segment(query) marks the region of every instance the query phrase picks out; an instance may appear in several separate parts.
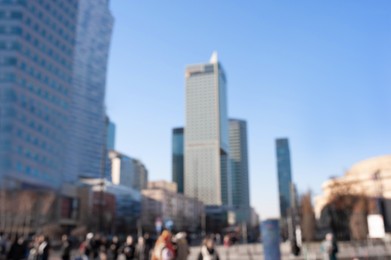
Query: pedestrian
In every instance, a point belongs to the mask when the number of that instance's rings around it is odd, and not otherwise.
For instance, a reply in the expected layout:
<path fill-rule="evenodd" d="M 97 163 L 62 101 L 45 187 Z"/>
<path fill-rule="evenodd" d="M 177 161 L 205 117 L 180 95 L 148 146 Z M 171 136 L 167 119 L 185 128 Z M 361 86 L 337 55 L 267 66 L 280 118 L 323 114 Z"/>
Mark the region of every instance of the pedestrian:
<path fill-rule="evenodd" d="M 337 258 L 338 248 L 337 243 L 332 233 L 328 233 L 327 235 L 326 233 L 325 239 L 322 243 L 321 246 L 321 250 L 323 253 L 323 259 L 326 260 L 337 260 Z"/>
<path fill-rule="evenodd" d="M 171 232 L 167 230 L 164 230 L 157 240 L 154 248 L 152 254 L 152 260 L 174 260 L 175 258 L 175 251 L 171 240 L 172 236 Z"/>
<path fill-rule="evenodd" d="M 118 257 L 119 252 L 120 248 L 119 240 L 117 236 L 114 236 L 112 239 L 111 244 L 110 242 L 109 251 L 108 249 L 109 254 L 108 258 L 111 259 L 116 260 Z"/>
<path fill-rule="evenodd" d="M 67 235 L 64 234 L 62 237 L 61 255 L 61 258 L 64 260 L 70 260 L 71 254 L 71 243 Z"/>
<path fill-rule="evenodd" d="M 145 240 L 144 237 L 140 236 L 138 239 L 138 242 L 136 246 L 135 255 L 135 259 L 140 260 L 149 260 L 149 250 Z"/>
<path fill-rule="evenodd" d="M 43 235 L 40 235 L 38 240 L 39 242 L 39 244 L 37 254 L 37 260 L 48 260 L 49 258 L 50 245 L 48 237 Z"/>
<path fill-rule="evenodd" d="M 123 257 L 127 260 L 133 260 L 135 255 L 135 246 L 133 242 L 133 237 L 130 235 L 128 235 L 124 244 L 121 250 L 122 256 Z"/>
<path fill-rule="evenodd" d="M 231 246 L 231 240 L 230 235 L 226 234 L 224 237 L 223 241 L 224 245 L 224 247 L 228 248 L 229 247 Z"/>
<path fill-rule="evenodd" d="M 15 238 L 15 240 L 12 244 L 9 253 L 8 251 L 7 259 L 12 260 L 18 260 L 25 259 L 27 251 L 27 249 L 23 237 L 18 237 L 20 238 Z"/>
<path fill-rule="evenodd" d="M 186 237 L 187 236 L 185 232 L 180 232 L 175 236 L 176 242 L 176 260 L 186 260 L 188 257 L 190 253 L 190 250 Z"/>
<path fill-rule="evenodd" d="M 198 260 L 218 260 L 220 259 L 217 251 L 215 247 L 215 244 L 213 239 L 211 238 L 206 238 L 204 241 L 203 245 L 201 247 L 201 252 L 199 253 Z"/>

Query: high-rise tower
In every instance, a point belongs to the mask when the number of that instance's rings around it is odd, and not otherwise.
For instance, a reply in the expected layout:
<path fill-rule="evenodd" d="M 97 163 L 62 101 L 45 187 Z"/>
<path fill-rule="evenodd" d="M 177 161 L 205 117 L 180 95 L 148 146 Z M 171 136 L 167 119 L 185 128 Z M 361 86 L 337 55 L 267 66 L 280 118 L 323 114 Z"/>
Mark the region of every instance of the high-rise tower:
<path fill-rule="evenodd" d="M 11 183 L 15 185 L 22 184 L 44 186 L 56 188 L 72 173 L 66 167 L 68 162 L 64 159 L 69 148 L 70 120 L 69 108 L 72 104 L 70 94 L 73 88 L 73 68 L 75 48 L 74 44 L 78 17 L 78 6 L 80 1 L 75 0 L 63 1 L 42 0 L 38 1 L 18 0 L 20 1 L 0 1 L 0 172 L 0 184 Z"/>
<path fill-rule="evenodd" d="M 186 195 L 197 198 L 207 205 L 219 205 L 230 204 L 229 187 L 228 136 L 227 102 L 226 77 L 224 71 L 218 60 L 217 53 L 213 53 L 209 63 L 205 64 L 191 65 L 186 68 L 185 79 L 186 77 L 186 115 L 185 138 L 185 174 L 184 181 L 185 185 L 184 190 Z"/>
<path fill-rule="evenodd" d="M 232 196 L 232 204 L 236 213 L 236 222 L 241 223 L 245 222 L 249 223 L 250 219 L 250 206 L 249 183 L 248 155 L 247 138 L 247 124 L 245 120 L 231 119 L 229 121 L 229 146 L 230 150 L 229 152 L 231 164 L 231 172 L 232 180 L 231 184 Z"/>
<path fill-rule="evenodd" d="M 292 181 L 291 174 L 291 167 L 290 154 L 289 143 L 287 138 L 276 139 L 276 152 L 277 160 L 278 182 L 279 192 L 280 212 L 280 216 L 284 218 L 287 216 L 288 210 L 291 206 L 291 185 Z"/>
<path fill-rule="evenodd" d="M 105 174 L 103 173 L 107 152 L 106 145 L 105 100 L 106 74 L 113 22 L 113 18 L 110 11 L 108 0 L 78 0 L 78 12 L 74 62 L 74 80 L 73 89 L 70 93 L 72 103 L 70 107 L 71 117 L 69 122 L 72 126 L 72 131 L 70 137 L 71 148 L 68 161 L 70 169 L 74 176 L 70 176 L 71 179 L 81 176 L 88 177 L 100 177 Z"/>
<path fill-rule="evenodd" d="M 181 128 L 174 128 L 173 130 L 172 141 L 172 179 L 177 185 L 178 194 L 179 193 L 184 193 L 184 129 L 183 127 Z"/>

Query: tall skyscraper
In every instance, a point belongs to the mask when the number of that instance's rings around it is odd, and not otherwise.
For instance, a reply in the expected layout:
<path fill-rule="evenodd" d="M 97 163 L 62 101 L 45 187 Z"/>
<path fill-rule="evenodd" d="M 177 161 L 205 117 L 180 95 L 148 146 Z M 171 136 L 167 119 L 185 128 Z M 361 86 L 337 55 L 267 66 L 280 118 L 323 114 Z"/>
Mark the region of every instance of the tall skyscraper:
<path fill-rule="evenodd" d="M 250 222 L 250 206 L 248 162 L 247 132 L 247 125 L 245 120 L 231 119 L 229 121 L 229 152 L 231 164 L 231 175 L 232 179 L 231 183 L 232 197 L 232 204 L 236 213 L 236 221 L 239 223 Z"/>
<path fill-rule="evenodd" d="M 184 128 L 175 128 L 174 130 L 173 128 L 172 143 L 172 176 L 173 182 L 177 183 L 178 192 L 180 193 L 184 193 Z"/>
<path fill-rule="evenodd" d="M 222 65 L 218 62 L 217 53 L 214 52 L 209 63 L 188 66 L 185 73 L 186 83 L 186 115 L 185 138 L 185 176 L 184 181 L 185 185 L 184 190 L 187 196 L 194 197 L 200 200 L 207 205 L 219 205 L 230 204 L 229 182 L 228 143 L 227 95 L 226 90 L 226 78 Z"/>
<path fill-rule="evenodd" d="M 280 216 L 284 218 L 287 216 L 288 210 L 291 206 L 291 185 L 292 181 L 291 172 L 291 167 L 290 154 L 289 143 L 287 138 L 276 139 L 276 150 L 277 162 L 278 180 L 279 192 L 280 212 Z"/>
<path fill-rule="evenodd" d="M 104 103 L 105 97 L 106 75 L 108 58 L 113 22 L 113 18 L 109 9 L 109 0 L 78 0 L 78 19 L 76 35 L 76 46 L 74 58 L 74 87 L 70 94 L 72 102 L 70 107 L 71 117 L 69 124 L 73 126 L 70 138 L 71 149 L 69 154 L 70 170 L 73 174 L 72 179 L 82 176 L 89 177 L 102 177 L 103 173 L 106 156 L 105 116 L 106 116 Z"/>
<path fill-rule="evenodd" d="M 23 0 L 13 1 L 2 1 L 0 3 L 0 181 L 1 185 L 8 183 L 44 186 L 56 188 L 60 186 L 63 180 L 71 174 L 66 168 L 68 162 L 64 159 L 67 154 L 71 120 L 69 110 L 72 105 L 71 95 L 73 87 L 73 63 L 78 13 L 78 0 L 57 1 L 48 0 L 32 1 Z"/>

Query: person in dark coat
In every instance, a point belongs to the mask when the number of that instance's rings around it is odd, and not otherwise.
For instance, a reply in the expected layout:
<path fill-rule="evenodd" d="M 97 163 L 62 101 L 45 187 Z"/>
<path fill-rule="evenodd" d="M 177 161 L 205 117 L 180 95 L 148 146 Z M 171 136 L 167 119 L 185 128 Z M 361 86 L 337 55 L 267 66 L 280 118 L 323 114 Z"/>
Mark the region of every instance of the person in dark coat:
<path fill-rule="evenodd" d="M 69 240 L 67 235 L 63 235 L 62 238 L 61 256 L 63 260 L 70 260 L 71 254 L 71 244 L 70 240 Z"/>
<path fill-rule="evenodd" d="M 11 247 L 8 253 L 7 258 L 7 259 L 12 260 L 19 260 L 24 259 L 26 258 L 27 248 L 24 240 L 23 237 L 19 237 L 21 238 L 16 238 Z"/>
<path fill-rule="evenodd" d="M 123 246 L 121 251 L 124 256 L 125 256 L 126 260 L 133 260 L 135 256 L 135 246 L 133 242 L 133 238 L 130 234 L 128 237 L 127 235 L 126 241 Z"/>
<path fill-rule="evenodd" d="M 140 260 L 149 260 L 149 256 L 150 250 L 147 245 L 145 240 L 144 237 L 140 236 L 138 239 L 138 242 L 136 246 L 135 253 L 135 259 Z"/>
<path fill-rule="evenodd" d="M 39 243 L 37 255 L 37 260 L 48 260 L 49 258 L 50 245 L 49 240 L 47 236 L 41 235 L 39 238 Z"/>
<path fill-rule="evenodd" d="M 108 252 L 109 252 L 109 259 L 113 259 L 116 260 L 118 257 L 119 252 L 120 248 L 120 245 L 119 240 L 117 236 L 114 236 L 110 244 Z"/>

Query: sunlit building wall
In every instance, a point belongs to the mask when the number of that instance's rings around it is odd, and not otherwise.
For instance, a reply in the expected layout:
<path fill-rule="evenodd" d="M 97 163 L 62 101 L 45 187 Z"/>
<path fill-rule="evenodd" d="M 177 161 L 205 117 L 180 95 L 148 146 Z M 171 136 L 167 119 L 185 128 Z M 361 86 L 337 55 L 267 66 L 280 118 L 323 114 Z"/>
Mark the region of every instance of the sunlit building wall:
<path fill-rule="evenodd" d="M 196 198 L 208 205 L 215 205 L 230 204 L 229 179 L 228 134 L 227 101 L 226 77 L 223 69 L 217 58 L 217 54 L 214 53 L 209 63 L 196 65 L 191 65 L 186 68 L 185 78 L 186 82 L 186 115 L 185 138 L 185 160 L 184 191 L 185 195 Z"/>

